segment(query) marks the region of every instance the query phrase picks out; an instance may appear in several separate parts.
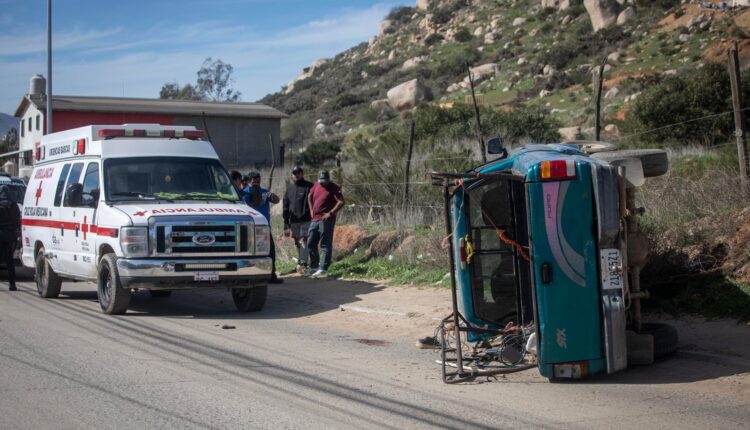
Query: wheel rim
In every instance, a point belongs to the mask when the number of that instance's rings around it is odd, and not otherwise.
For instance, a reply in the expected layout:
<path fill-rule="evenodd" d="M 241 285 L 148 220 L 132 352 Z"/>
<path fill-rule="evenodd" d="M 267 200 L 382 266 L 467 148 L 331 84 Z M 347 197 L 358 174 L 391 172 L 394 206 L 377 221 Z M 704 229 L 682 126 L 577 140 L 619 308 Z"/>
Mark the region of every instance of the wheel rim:
<path fill-rule="evenodd" d="M 101 284 L 99 288 L 100 298 L 100 302 L 102 306 L 106 308 L 111 300 L 112 284 L 112 279 L 111 272 L 106 264 L 104 264 L 101 271 Z"/>
<path fill-rule="evenodd" d="M 250 289 L 246 289 L 242 288 L 244 289 L 237 289 L 233 290 L 233 294 L 235 298 L 240 300 L 244 299 L 249 296 L 250 291 L 248 290 Z"/>

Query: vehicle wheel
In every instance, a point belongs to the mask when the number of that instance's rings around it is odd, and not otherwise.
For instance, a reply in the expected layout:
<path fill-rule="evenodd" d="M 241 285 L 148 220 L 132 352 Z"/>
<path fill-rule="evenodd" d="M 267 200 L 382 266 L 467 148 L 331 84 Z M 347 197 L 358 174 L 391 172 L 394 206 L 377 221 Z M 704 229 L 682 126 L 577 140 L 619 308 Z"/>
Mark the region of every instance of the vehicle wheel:
<path fill-rule="evenodd" d="M 37 254 L 35 264 L 35 276 L 38 293 L 40 297 L 47 298 L 57 298 L 61 289 L 62 280 L 51 267 L 45 255 L 44 248 L 40 248 Z"/>
<path fill-rule="evenodd" d="M 99 302 L 103 312 L 112 315 L 125 313 L 129 304 L 130 298 L 130 290 L 122 286 L 117 268 L 115 255 L 110 253 L 103 256 L 99 264 L 97 282 L 97 290 Z"/>
<path fill-rule="evenodd" d="M 648 334 L 652 335 L 654 343 L 654 359 L 659 358 L 673 353 L 677 350 L 678 342 L 678 334 L 676 329 L 670 325 L 659 323 L 642 323 L 640 334 Z"/>
<path fill-rule="evenodd" d="M 606 152 L 616 151 L 617 147 L 613 144 L 606 142 L 591 140 L 592 141 L 584 140 L 574 140 L 576 141 L 563 142 L 567 144 L 572 144 L 578 146 L 581 151 L 587 154 L 593 154 L 597 153 Z"/>
<path fill-rule="evenodd" d="M 149 294 L 150 294 L 152 298 L 165 298 L 171 296 L 172 292 L 173 291 L 167 290 L 149 290 Z"/>
<path fill-rule="evenodd" d="M 263 285 L 259 286 L 246 288 L 232 288 L 232 296 L 236 307 L 239 312 L 256 312 L 261 310 L 265 305 L 267 294 L 267 285 Z"/>
<path fill-rule="evenodd" d="M 642 150 L 625 150 L 609 152 L 597 153 L 591 156 L 594 158 L 609 162 L 619 159 L 626 158 L 635 158 L 640 160 L 642 165 L 644 177 L 648 178 L 660 176 L 668 172 L 669 166 L 669 160 L 666 152 L 658 149 L 646 149 Z"/>

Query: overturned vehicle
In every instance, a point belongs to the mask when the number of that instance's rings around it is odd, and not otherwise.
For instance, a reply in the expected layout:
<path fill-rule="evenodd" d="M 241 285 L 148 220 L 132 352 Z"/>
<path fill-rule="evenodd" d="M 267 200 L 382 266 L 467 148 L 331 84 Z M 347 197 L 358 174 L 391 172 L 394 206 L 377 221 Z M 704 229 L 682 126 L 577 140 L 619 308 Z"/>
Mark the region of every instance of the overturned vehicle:
<path fill-rule="evenodd" d="M 644 210 L 635 206 L 635 192 L 648 178 L 665 174 L 669 168 L 666 152 L 658 150 L 615 151 L 612 145 L 602 142 L 575 142 L 568 144 L 527 145 L 507 153 L 497 138 L 489 141 L 489 153 L 498 154 L 499 158 L 465 173 L 432 173 L 433 185 L 443 187 L 451 266 L 453 313 L 440 324 L 441 365 L 444 383 L 459 382 L 481 375 L 513 372 L 537 365 L 541 374 L 551 380 L 572 379 L 617 372 L 633 364 L 646 364 L 677 349 L 677 332 L 668 325 L 642 322 L 640 300 L 649 297 L 640 287 L 640 271 L 648 259 L 647 242 L 639 230 L 637 218 Z"/>

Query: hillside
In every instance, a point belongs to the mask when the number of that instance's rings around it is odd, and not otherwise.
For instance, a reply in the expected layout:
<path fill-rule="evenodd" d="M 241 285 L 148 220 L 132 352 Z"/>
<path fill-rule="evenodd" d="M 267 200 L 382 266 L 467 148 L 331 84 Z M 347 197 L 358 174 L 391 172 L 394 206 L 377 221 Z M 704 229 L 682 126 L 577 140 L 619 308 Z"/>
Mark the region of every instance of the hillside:
<path fill-rule="evenodd" d="M 487 108 L 506 111 L 522 108 L 541 108 L 562 127 L 580 127 L 560 130 L 570 138 L 582 131 L 590 136 L 593 123 L 592 72 L 604 58 L 608 58 L 603 109 L 608 138 L 617 138 L 631 106 L 640 93 L 666 76 L 674 76 L 699 68 L 707 61 L 724 62 L 729 39 L 746 39 L 750 25 L 750 11 L 740 8 L 728 12 L 698 4 L 669 0 L 420 0 L 415 7 L 395 8 L 383 21 L 379 35 L 332 58 L 318 60 L 305 70 L 281 92 L 267 96 L 261 101 L 292 115 L 284 128 L 284 137 L 288 144 L 297 145 L 323 139 L 348 143 L 352 134 L 361 130 L 375 130 L 398 117 L 399 112 L 419 104 L 432 103 L 447 107 L 466 101 L 469 93 L 465 63 L 471 64 L 480 102 Z M 390 88 L 417 79 L 399 96 L 388 98 Z"/>

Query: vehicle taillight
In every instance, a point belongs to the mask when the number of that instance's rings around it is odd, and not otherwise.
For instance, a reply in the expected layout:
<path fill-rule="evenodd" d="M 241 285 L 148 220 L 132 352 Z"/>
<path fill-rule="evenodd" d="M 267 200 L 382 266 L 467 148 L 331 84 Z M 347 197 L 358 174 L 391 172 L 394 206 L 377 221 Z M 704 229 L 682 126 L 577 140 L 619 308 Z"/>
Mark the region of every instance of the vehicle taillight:
<path fill-rule="evenodd" d="M 589 365 L 588 361 L 583 361 L 579 362 L 576 362 L 553 364 L 553 374 L 554 378 L 563 379 L 580 379 L 588 376 Z"/>
<path fill-rule="evenodd" d="M 545 161 L 540 164 L 541 176 L 540 174 L 542 180 L 558 180 L 571 179 L 576 177 L 576 163 L 572 160 L 556 160 L 554 161 Z"/>
<path fill-rule="evenodd" d="M 460 264 L 462 269 L 466 267 L 467 256 L 466 243 L 465 239 L 461 238 L 458 245 L 459 251 L 459 256 Z"/>
<path fill-rule="evenodd" d="M 85 154 L 85 139 L 79 139 L 74 143 L 73 148 L 74 155 L 81 155 Z"/>
<path fill-rule="evenodd" d="M 204 137 L 205 137 L 205 131 L 201 130 L 185 130 L 184 133 L 184 137 L 190 139 L 200 139 Z"/>

